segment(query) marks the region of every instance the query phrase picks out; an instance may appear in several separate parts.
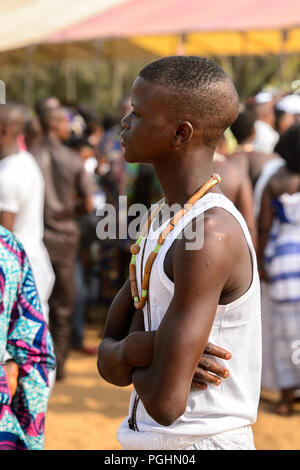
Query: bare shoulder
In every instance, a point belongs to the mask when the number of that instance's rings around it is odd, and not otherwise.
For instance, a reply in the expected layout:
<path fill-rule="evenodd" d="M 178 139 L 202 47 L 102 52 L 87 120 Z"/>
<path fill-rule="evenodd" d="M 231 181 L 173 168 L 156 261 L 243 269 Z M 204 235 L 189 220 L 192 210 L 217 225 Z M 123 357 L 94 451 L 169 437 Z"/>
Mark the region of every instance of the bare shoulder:
<path fill-rule="evenodd" d="M 224 209 L 214 207 L 205 212 L 201 224 L 197 225 L 196 219 L 192 220 L 193 226 L 199 230 L 199 239 L 195 245 L 188 245 L 187 241 L 184 237 L 177 242 L 175 254 L 180 254 L 187 258 L 194 258 L 196 262 L 209 256 L 215 259 L 217 265 L 230 265 L 234 256 L 238 256 L 243 252 L 248 252 L 248 246 L 241 226 L 234 216 Z"/>
<path fill-rule="evenodd" d="M 205 212 L 204 219 L 204 246 L 211 248 L 213 248 L 219 252 L 222 251 L 224 258 L 230 257 L 241 250 L 248 249 L 248 245 L 245 238 L 244 233 L 240 224 L 236 218 L 228 211 L 222 208 L 215 207 Z M 228 251 L 224 252 L 225 247 Z"/>
<path fill-rule="evenodd" d="M 251 284 L 252 274 L 252 262 L 248 244 L 241 226 L 237 220 L 228 212 L 221 208 L 213 208 L 205 212 L 203 224 L 203 241 L 202 246 L 195 249 L 186 249 L 186 239 L 177 240 L 173 261 L 173 269 L 175 288 L 177 283 L 192 297 L 201 295 L 203 299 L 207 299 L 208 294 L 217 299 L 217 303 L 227 304 L 235 300 L 245 293 Z"/>

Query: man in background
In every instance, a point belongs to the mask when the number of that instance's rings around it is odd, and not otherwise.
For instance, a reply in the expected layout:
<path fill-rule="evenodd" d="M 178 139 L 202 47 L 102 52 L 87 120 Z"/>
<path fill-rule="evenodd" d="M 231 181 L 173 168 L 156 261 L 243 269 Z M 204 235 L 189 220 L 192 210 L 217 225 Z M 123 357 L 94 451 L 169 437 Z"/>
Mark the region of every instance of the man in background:
<path fill-rule="evenodd" d="M 255 120 L 256 118 L 255 127 L 255 138 L 253 142 L 253 147 L 256 151 L 265 153 L 269 154 L 273 153 L 274 147 L 278 141 L 279 137 L 278 133 L 274 130 L 275 124 L 274 101 L 272 94 L 268 92 L 259 92 L 254 98 L 254 103 L 253 110 L 255 114 Z"/>
<path fill-rule="evenodd" d="M 265 164 L 276 156 L 272 153 L 263 153 L 265 152 L 255 150 L 254 143 L 256 138 L 255 121 L 255 113 L 251 110 L 246 109 L 239 112 L 238 118 L 236 120 L 231 126 L 231 131 L 237 142 L 237 146 L 233 154 L 228 155 L 228 159 L 243 170 L 244 172 L 248 174 L 252 182 L 253 188 Z"/>
<path fill-rule="evenodd" d="M 43 134 L 41 141 L 31 149 L 41 169 L 45 182 L 45 233 L 44 240 L 49 253 L 56 278 L 52 295 L 49 302 L 50 328 L 53 337 L 57 361 L 57 380 L 63 379 L 65 375 L 65 363 L 70 345 L 72 314 L 74 295 L 74 271 L 75 261 L 78 249 L 80 232 L 77 224 L 76 217 L 79 212 L 91 212 L 93 208 L 91 197 L 93 193 L 93 183 L 86 172 L 80 156 L 62 143 L 68 139 L 70 134 L 70 126 L 67 111 L 60 106 L 51 108 L 47 107 L 40 112 L 40 118 Z"/>
<path fill-rule="evenodd" d="M 18 136 L 22 134 L 24 125 L 24 110 L 20 105 L 12 104 L 0 106 L 0 224 L 15 234 L 24 246 L 31 264 L 46 321 L 48 321 L 48 300 L 54 284 L 54 274 L 47 251 L 43 243 L 44 227 L 43 215 L 45 190 L 43 177 L 39 167 L 32 155 L 28 152 L 19 150 Z"/>

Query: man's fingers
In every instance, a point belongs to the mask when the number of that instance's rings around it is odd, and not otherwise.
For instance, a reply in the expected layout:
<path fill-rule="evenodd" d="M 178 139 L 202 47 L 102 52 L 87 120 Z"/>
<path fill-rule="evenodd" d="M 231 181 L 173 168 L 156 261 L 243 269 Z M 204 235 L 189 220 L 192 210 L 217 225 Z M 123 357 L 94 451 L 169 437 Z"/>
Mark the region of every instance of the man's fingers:
<path fill-rule="evenodd" d="M 199 368 L 206 370 L 215 374 L 220 377 L 225 378 L 229 377 L 229 371 L 215 362 L 211 359 L 206 357 L 201 357 L 201 358 L 198 365 Z"/>
<path fill-rule="evenodd" d="M 231 359 L 232 356 L 230 352 L 215 345 L 211 343 L 207 343 L 204 353 L 207 354 L 215 356 L 219 358 L 227 360 Z"/>
<path fill-rule="evenodd" d="M 197 368 L 194 375 L 193 381 L 199 382 L 212 383 L 216 385 L 220 385 L 221 384 L 221 380 L 220 378 L 216 376 L 211 374 L 205 370 L 200 368 Z"/>

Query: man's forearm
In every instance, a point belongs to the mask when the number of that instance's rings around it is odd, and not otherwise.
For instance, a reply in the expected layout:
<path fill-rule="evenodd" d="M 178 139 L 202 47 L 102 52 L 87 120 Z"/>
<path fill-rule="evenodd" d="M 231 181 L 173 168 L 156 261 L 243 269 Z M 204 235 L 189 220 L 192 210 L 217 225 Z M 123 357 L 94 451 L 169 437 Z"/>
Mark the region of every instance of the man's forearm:
<path fill-rule="evenodd" d="M 117 341 L 111 338 L 105 338 L 101 343 L 99 349 L 98 369 L 100 374 L 105 380 L 118 386 L 124 386 L 129 385 L 132 381 L 132 373 L 135 368 L 140 368 L 149 367 L 152 362 L 154 337 L 155 337 L 155 332 L 143 332 L 139 331 L 130 333 L 127 337 L 120 341 Z"/>
<path fill-rule="evenodd" d="M 99 373 L 106 381 L 115 385 L 120 386 L 125 386 L 130 385 L 132 381 L 131 376 L 133 367 L 128 364 L 124 361 L 124 340 L 119 341 L 109 338 L 104 338 L 100 344 L 99 349 L 97 365 Z"/>

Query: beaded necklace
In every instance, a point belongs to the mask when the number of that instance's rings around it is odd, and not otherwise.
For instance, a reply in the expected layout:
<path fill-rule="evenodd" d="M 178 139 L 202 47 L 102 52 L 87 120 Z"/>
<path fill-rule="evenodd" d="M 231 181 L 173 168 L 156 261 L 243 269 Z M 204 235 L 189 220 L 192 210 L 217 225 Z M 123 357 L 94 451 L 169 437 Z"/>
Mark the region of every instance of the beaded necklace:
<path fill-rule="evenodd" d="M 134 303 L 135 308 L 138 310 L 142 309 L 145 305 L 147 300 L 150 277 L 152 266 L 160 249 L 169 233 L 173 230 L 181 219 L 201 197 L 202 197 L 215 185 L 221 182 L 221 177 L 215 172 L 208 181 L 193 194 L 188 200 L 184 207 L 177 212 L 166 227 L 161 232 L 158 238 L 157 243 L 154 249 L 150 254 L 146 262 L 144 276 L 142 280 L 142 288 L 141 299 L 139 298 L 136 277 L 136 257 L 140 250 L 140 245 L 142 241 L 147 235 L 153 219 L 157 216 L 165 203 L 165 200 L 155 208 L 150 215 L 147 221 L 143 227 L 137 240 L 131 247 L 130 250 L 132 255 L 129 267 L 129 274 L 131 289 L 131 293 Z"/>

